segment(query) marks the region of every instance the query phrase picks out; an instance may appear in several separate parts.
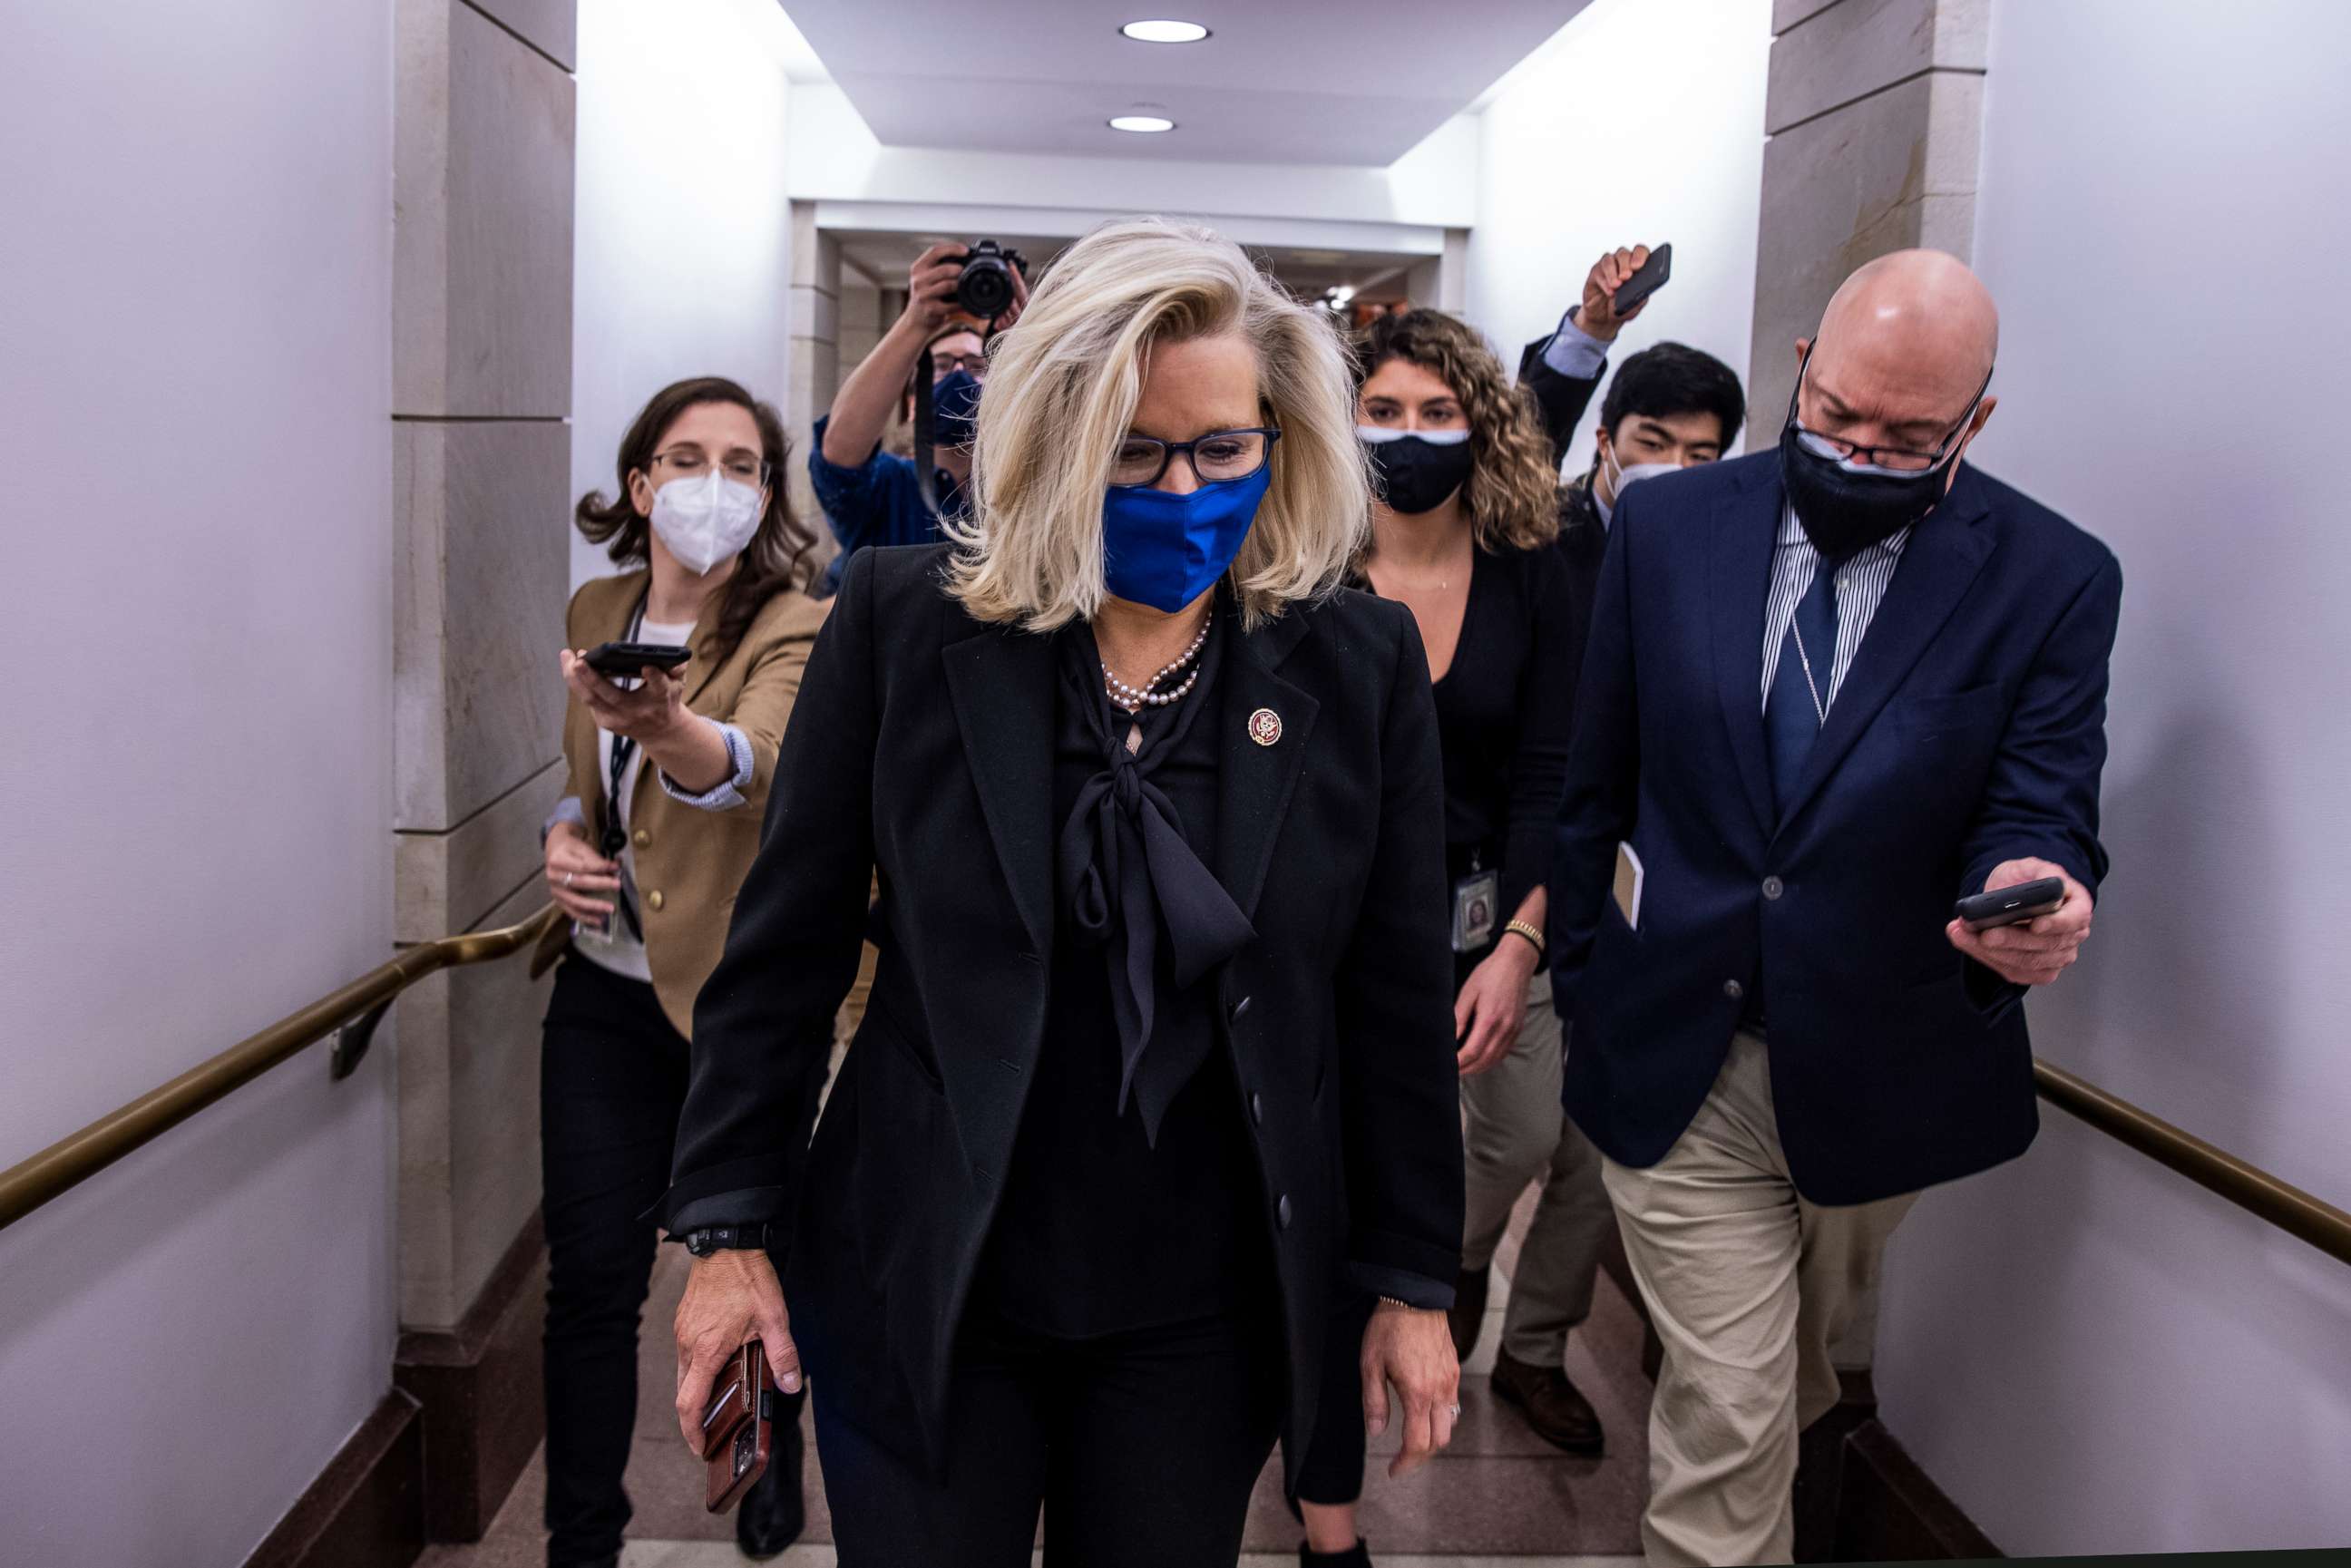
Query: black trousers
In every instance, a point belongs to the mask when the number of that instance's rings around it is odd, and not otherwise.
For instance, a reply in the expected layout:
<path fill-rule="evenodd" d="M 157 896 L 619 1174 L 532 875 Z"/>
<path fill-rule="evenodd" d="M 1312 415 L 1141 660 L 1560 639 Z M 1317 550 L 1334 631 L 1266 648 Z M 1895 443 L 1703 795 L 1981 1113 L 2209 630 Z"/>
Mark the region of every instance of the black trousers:
<path fill-rule="evenodd" d="M 658 1239 L 655 1225 L 642 1218 L 668 1186 L 676 1124 L 685 1092 L 689 1046 L 662 1011 L 651 985 L 611 973 L 574 954 L 562 960 L 543 1028 L 540 1097 L 544 1212 L 549 1260 L 545 1356 L 548 1562 L 555 1568 L 607 1562 L 619 1552 L 632 1510 L 622 1484 L 636 1421 L 638 1329 Z M 800 1485 L 778 1465 L 759 1484 Z M 789 1419 L 798 1420 L 799 1397 L 793 1397 Z"/>
<path fill-rule="evenodd" d="M 1085 1341 L 1051 1340 L 985 1318 L 965 1329 L 952 1377 L 946 1474 L 935 1480 L 908 1466 L 817 1393 L 818 1444 L 841 1568 L 1028 1568 L 1041 1509 L 1045 1568 L 1231 1568 L 1240 1550 L 1249 1496 L 1277 1437 L 1285 1386 L 1284 1357 L 1274 1325 L 1211 1319 Z"/>
<path fill-rule="evenodd" d="M 1375 1301 L 1370 1297 L 1348 1289 L 1336 1294 L 1325 1337 L 1324 1359 L 1314 1432 L 1310 1448 L 1293 1480 L 1296 1496 L 1303 1502 L 1333 1507 L 1360 1500 L 1365 1466 L 1367 1439 L 1362 1406 L 1361 1349 L 1364 1333 Z"/>

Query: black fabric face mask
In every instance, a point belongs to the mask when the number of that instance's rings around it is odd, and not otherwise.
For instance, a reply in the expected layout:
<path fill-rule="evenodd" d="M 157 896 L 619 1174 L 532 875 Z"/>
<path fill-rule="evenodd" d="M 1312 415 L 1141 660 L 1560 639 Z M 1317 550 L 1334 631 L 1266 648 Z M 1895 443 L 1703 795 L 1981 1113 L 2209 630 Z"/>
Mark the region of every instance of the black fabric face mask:
<path fill-rule="evenodd" d="M 1951 460 L 1916 473 L 1856 472 L 1802 445 L 1792 409 L 1779 444 L 1784 488 L 1806 535 L 1824 559 L 1837 562 L 1925 518 L 1945 496 Z"/>
<path fill-rule="evenodd" d="M 1435 510 L 1468 480 L 1475 464 L 1471 442 L 1466 440 L 1446 444 L 1436 444 L 1416 434 L 1403 434 L 1388 439 L 1364 443 L 1381 481 L 1385 503 L 1398 514 L 1417 515 Z"/>
<path fill-rule="evenodd" d="M 1824 560 L 1839 561 L 1924 519 L 1948 493 L 1952 467 L 1958 460 L 1961 433 L 1974 417 L 1989 387 L 1990 371 L 1960 422 L 1945 440 L 1951 449 L 1929 468 L 1915 472 L 1855 471 L 1838 458 L 1805 446 L 1798 423 L 1799 398 L 1810 355 L 1808 351 L 1792 393 L 1780 444 L 1783 486 L 1805 533 Z"/>

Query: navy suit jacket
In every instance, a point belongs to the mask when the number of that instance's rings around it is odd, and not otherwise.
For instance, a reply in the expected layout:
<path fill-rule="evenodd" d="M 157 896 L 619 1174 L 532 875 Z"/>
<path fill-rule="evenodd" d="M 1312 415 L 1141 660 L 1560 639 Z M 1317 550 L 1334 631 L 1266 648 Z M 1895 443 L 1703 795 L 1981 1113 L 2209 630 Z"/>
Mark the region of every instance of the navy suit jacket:
<path fill-rule="evenodd" d="M 1775 810 L 1761 712 L 1761 657 L 1770 564 L 1785 503 L 1776 451 L 1645 480 L 1618 501 L 1596 592 L 1554 864 L 1552 951 L 1559 1010 L 1574 1022 L 1562 1092 L 1570 1115 L 1609 1157 L 1635 1168 L 1656 1164 L 1686 1130 L 1717 1076 L 1752 988 L 1761 985 L 1778 1128 L 1797 1190 L 1823 1205 L 1866 1202 L 1975 1172 L 2022 1153 L 2038 1127 L 2022 988 L 1960 957 L 1944 935 L 1953 904 L 2004 861 L 2032 855 L 2061 864 L 2095 894 L 2107 864 L 2096 834 L 2107 669 L 2120 601 L 2120 566 L 2102 543 L 2016 491 L 1963 465 L 1949 496 L 1915 528 L 1786 810 Z M 1610 896 L 1619 841 L 1630 841 L 1646 871 L 1636 931 Z"/>

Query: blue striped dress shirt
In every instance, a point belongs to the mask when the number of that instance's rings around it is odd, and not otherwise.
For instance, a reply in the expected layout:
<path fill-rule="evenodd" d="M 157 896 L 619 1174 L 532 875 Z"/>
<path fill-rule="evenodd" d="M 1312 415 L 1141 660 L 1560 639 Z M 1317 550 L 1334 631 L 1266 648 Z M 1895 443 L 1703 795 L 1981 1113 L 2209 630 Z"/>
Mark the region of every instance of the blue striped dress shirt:
<path fill-rule="evenodd" d="M 1838 622 L 1837 645 L 1823 707 L 1832 706 L 1894 574 L 1911 530 L 1908 527 L 1852 556 L 1839 570 L 1834 580 Z M 1759 700 L 1767 706 L 1782 648 L 1797 606 L 1812 583 L 1821 559 L 1792 507 L 1785 510 L 1774 550 L 1766 613 Z"/>

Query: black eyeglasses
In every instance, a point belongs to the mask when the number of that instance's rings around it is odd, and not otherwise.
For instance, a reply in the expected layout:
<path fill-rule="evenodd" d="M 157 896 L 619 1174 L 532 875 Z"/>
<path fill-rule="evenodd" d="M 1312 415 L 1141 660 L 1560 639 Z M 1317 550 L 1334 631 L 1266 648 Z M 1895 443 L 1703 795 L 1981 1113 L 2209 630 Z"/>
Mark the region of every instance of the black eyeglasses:
<path fill-rule="evenodd" d="M 1111 477 L 1112 487 L 1143 487 L 1156 485 L 1177 453 L 1184 455 L 1201 484 L 1220 483 L 1251 477 L 1266 465 L 1280 431 L 1270 427 L 1215 431 L 1188 442 L 1172 443 L 1130 434 L 1113 456 Z"/>
<path fill-rule="evenodd" d="M 1798 416 L 1798 402 L 1812 353 L 1808 351 L 1800 368 L 1799 380 L 1792 392 L 1788 419 L 1801 442 L 1818 455 L 1854 462 L 1898 473 L 1929 472 L 1945 462 L 1964 432 L 1989 388 L 1991 371 L 1956 424 L 1931 452 L 1898 446 L 1865 445 L 1804 427 Z"/>

